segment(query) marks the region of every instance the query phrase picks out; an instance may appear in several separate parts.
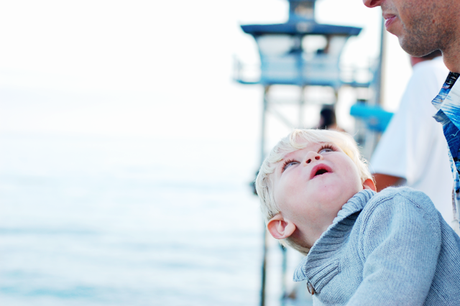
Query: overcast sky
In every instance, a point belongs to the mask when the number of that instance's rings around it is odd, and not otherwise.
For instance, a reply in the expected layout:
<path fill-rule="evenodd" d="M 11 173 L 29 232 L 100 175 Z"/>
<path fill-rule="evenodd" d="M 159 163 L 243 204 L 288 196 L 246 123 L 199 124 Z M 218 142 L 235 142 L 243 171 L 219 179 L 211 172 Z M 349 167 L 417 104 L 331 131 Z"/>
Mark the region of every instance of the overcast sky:
<path fill-rule="evenodd" d="M 204 135 L 231 137 L 256 137 L 259 117 L 261 90 L 259 86 L 242 86 L 232 82 L 233 57 L 237 56 L 244 61 L 256 63 L 259 57 L 253 39 L 241 31 L 240 24 L 284 22 L 287 18 L 288 0 L 244 0 L 222 1 L 209 0 L 147 1 L 112 1 L 96 0 L 62 1 L 44 0 L 38 1 L 0 0 L 0 132 L 80 133 L 128 135 L 149 135 L 157 137 Z M 357 26 L 365 28 L 359 38 L 351 40 L 342 59 L 351 64 L 374 59 L 378 51 L 380 16 L 380 9 L 366 9 L 360 0 L 320 0 L 317 4 L 317 22 Z M 386 99 L 390 109 L 395 107 L 410 74 L 408 58 L 400 48 L 395 37 L 389 36 L 389 62 Z"/>

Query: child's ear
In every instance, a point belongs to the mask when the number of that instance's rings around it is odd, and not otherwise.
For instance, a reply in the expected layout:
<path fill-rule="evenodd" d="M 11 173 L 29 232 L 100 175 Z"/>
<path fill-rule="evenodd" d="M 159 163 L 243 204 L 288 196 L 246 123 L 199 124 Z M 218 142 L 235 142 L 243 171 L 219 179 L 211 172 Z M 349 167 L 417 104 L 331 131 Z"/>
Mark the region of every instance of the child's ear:
<path fill-rule="evenodd" d="M 296 228 L 295 224 L 290 221 L 284 219 L 280 213 L 279 213 L 273 217 L 267 224 L 267 228 L 271 235 L 276 239 L 283 239 L 287 238 L 292 235 Z"/>
<path fill-rule="evenodd" d="M 366 189 L 370 189 L 374 191 L 377 191 L 376 188 L 374 181 L 371 179 L 366 179 L 363 184 L 363 188 Z"/>

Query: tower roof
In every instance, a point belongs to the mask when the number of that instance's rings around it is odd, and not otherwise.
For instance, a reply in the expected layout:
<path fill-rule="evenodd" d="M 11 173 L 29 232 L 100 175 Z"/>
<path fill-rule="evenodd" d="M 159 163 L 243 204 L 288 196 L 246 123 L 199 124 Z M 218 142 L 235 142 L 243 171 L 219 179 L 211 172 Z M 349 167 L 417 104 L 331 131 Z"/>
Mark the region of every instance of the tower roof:
<path fill-rule="evenodd" d="M 313 34 L 332 35 L 334 34 L 339 35 L 356 36 L 360 33 L 362 29 L 357 27 L 343 26 L 323 24 L 319 24 L 313 21 L 304 21 L 300 22 L 289 22 L 281 24 L 261 24 L 245 25 L 241 25 L 242 30 L 246 33 L 255 36 L 270 34 L 289 34 L 293 35 L 298 34 L 302 35 Z"/>

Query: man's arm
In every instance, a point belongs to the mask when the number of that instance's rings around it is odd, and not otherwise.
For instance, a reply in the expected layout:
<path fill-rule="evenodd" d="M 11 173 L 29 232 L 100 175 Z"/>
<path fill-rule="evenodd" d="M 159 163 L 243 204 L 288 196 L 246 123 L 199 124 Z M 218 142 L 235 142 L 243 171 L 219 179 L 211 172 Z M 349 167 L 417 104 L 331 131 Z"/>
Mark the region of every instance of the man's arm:
<path fill-rule="evenodd" d="M 391 186 L 397 186 L 402 184 L 404 180 L 404 178 L 378 173 L 374 173 L 373 176 L 376 184 L 377 192 L 379 192 L 384 189 Z"/>

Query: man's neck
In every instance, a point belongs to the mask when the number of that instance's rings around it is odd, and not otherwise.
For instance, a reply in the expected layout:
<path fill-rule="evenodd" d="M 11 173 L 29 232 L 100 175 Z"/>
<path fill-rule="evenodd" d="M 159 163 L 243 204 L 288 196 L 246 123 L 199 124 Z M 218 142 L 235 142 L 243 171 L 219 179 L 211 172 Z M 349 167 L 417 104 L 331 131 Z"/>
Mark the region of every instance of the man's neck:
<path fill-rule="evenodd" d="M 451 8 L 453 11 L 457 12 L 454 16 L 450 16 L 449 24 L 445 24 L 450 28 L 450 39 L 446 39 L 443 43 L 443 48 L 441 48 L 444 63 L 448 69 L 452 72 L 460 73 L 460 32 L 458 31 L 460 22 L 460 0 L 457 0 L 451 3 L 455 6 Z"/>
<path fill-rule="evenodd" d="M 455 50 L 450 50 L 444 51 L 443 49 L 443 60 L 446 67 L 452 72 L 460 73 L 460 58 L 459 54 L 460 50 L 460 46 L 458 46 L 455 53 Z"/>

